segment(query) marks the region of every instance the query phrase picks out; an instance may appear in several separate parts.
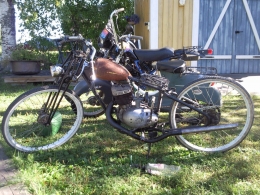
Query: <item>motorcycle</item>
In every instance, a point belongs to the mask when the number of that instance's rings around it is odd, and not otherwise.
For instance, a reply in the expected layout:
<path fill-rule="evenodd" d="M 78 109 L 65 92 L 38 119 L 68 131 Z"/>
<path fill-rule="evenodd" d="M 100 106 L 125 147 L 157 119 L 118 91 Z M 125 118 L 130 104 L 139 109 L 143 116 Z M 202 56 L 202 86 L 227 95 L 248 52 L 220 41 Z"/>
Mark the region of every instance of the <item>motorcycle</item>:
<path fill-rule="evenodd" d="M 124 11 L 124 7 L 119 9 L 115 10 L 110 14 L 110 19 L 101 33 L 98 40 L 99 47 L 101 48 L 98 57 L 109 58 L 113 59 L 118 63 L 125 66 L 131 74 L 132 76 L 137 77 L 145 73 L 153 75 L 158 74 L 163 76 L 170 80 L 169 87 L 179 93 L 183 87 L 192 81 L 208 74 L 217 75 L 217 69 L 210 67 L 206 68 L 200 67 L 186 67 L 185 61 L 190 61 L 199 60 L 199 58 L 212 53 L 212 49 L 200 50 L 199 47 L 189 47 L 176 50 L 169 48 L 162 48 L 158 50 L 146 50 L 138 49 L 135 43 L 136 43 L 143 38 L 139 36 L 132 35 L 133 30 L 129 24 L 126 27 L 125 34 L 119 37 L 118 36 L 115 29 L 115 25 L 113 19 L 114 16 L 118 17 L 118 13 Z M 90 91 L 90 86 L 83 80 L 78 83 L 74 88 L 76 95 L 80 97 L 84 106 L 84 117 L 97 117 L 105 113 L 94 94 Z M 111 88 L 111 82 L 97 79 L 95 84 L 98 90 L 99 95 L 103 98 L 104 102 L 108 104 L 111 100 L 112 96 L 110 88 Z M 162 107 L 161 111 L 168 111 L 171 101 L 168 97 L 164 97 L 162 103 Z M 143 94 L 143 89 L 139 87 L 139 92 Z M 153 94 L 159 94 L 158 91 L 154 91 Z M 219 98 L 216 93 L 215 99 Z M 133 86 L 137 89 L 138 87 L 134 84 Z M 158 62 L 155 65 L 154 62 Z"/>
<path fill-rule="evenodd" d="M 212 152 L 222 152 L 230 150 L 240 144 L 246 137 L 252 126 L 254 118 L 254 111 L 253 102 L 247 91 L 238 83 L 231 79 L 218 76 L 207 76 L 194 80 L 179 92 L 173 91 L 169 86 L 170 81 L 166 78 L 158 75 L 142 74 L 138 77 L 133 77 L 125 67 L 109 59 L 101 58 L 95 59 L 96 51 L 95 47 L 81 36 L 66 36 L 60 40 L 60 44 L 68 42 L 77 42 L 83 44 L 86 50 L 72 50 L 62 65 L 55 65 L 50 67 L 51 74 L 55 78 L 55 85 L 43 86 L 32 89 L 17 97 L 8 107 L 2 119 L 2 133 L 5 140 L 11 147 L 24 152 L 32 152 L 51 149 L 66 143 L 77 131 L 81 124 L 83 117 L 83 110 L 82 103 L 75 93 L 69 89 L 71 82 L 76 82 L 82 77 L 88 85 L 101 106 L 105 111 L 107 122 L 121 133 L 125 134 L 135 139 L 149 144 L 161 141 L 168 137 L 173 136 L 186 148 L 197 151 Z M 110 88 L 112 95 L 111 101 L 107 104 L 98 94 L 95 84 L 97 79 L 111 82 Z M 162 98 L 165 96 L 172 100 L 169 111 L 166 115 L 161 112 Z M 143 87 L 144 94 L 132 87 L 134 82 L 138 88 Z M 162 56 L 161 52 L 152 51 L 155 56 Z M 152 90 L 158 91 L 158 96 L 151 94 Z M 217 101 L 212 99 L 218 92 Z"/>

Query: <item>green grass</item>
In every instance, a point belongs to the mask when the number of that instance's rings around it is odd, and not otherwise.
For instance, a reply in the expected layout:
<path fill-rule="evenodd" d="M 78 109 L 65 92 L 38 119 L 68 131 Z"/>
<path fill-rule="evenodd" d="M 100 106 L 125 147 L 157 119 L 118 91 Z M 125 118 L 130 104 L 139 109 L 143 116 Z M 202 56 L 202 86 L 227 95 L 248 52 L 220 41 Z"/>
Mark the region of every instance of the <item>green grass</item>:
<path fill-rule="evenodd" d="M 259 131 L 260 121 L 260 97 L 254 96 L 255 112 L 255 121 L 250 133 L 244 141 L 239 146 L 225 153 L 213 154 L 207 154 L 199 152 L 193 152 L 181 146 L 173 137 L 152 145 L 152 149 L 150 158 L 146 159 L 147 149 L 148 145 L 140 142 L 118 132 L 107 123 L 104 116 L 94 119 L 84 119 L 78 133 L 68 142 L 62 146 L 53 150 L 28 154 L 15 151 L 5 143 L 1 135 L 0 142 L 5 148 L 7 153 L 13 160 L 19 171 L 19 179 L 26 184 L 32 194 L 110 194 L 114 195 L 121 194 L 132 194 L 141 195 L 152 194 L 156 195 L 167 194 L 181 194 L 185 195 L 190 194 L 206 194 L 223 195 L 232 194 L 237 195 L 244 194 L 249 195 L 260 194 L 260 135 Z M 5 84 L 1 77 L 0 84 L 0 120 L 2 120 L 3 113 L 11 102 L 20 94 L 30 88 L 35 87 L 32 85 L 20 86 L 13 86 L 9 84 Z M 181 166 L 181 170 L 173 176 L 156 176 L 147 174 L 139 168 L 135 168 L 130 165 L 140 166 L 141 167 L 148 163 L 162 163 Z"/>

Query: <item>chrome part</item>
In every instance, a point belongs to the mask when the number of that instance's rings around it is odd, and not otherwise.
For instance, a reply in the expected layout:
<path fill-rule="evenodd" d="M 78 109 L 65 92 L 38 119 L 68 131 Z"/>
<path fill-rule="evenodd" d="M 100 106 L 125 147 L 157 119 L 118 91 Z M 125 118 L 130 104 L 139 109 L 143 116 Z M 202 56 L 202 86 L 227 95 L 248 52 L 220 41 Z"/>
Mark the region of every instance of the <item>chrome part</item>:
<path fill-rule="evenodd" d="M 121 121 L 127 125 L 134 128 L 142 128 L 146 127 L 151 126 L 158 122 L 158 117 L 156 114 L 151 112 L 151 109 L 145 108 L 137 108 L 134 106 L 124 106 L 122 107 L 121 107 L 118 114 Z"/>
<path fill-rule="evenodd" d="M 199 127 L 197 126 L 193 128 L 182 129 L 182 134 L 198 133 L 203 132 L 211 131 L 226 130 L 230 129 L 237 128 L 239 124 L 237 123 L 232 123 L 230 124 L 219 125 L 207 126 L 203 126 Z"/>
<path fill-rule="evenodd" d="M 50 66 L 50 70 L 52 78 L 53 77 L 57 77 L 61 76 L 64 72 L 64 70 L 61 66 L 57 65 L 52 65 L 54 66 Z"/>
<path fill-rule="evenodd" d="M 39 115 L 37 119 L 37 122 L 44 125 L 47 124 L 47 123 L 49 119 L 49 114 L 48 114 L 43 113 Z"/>

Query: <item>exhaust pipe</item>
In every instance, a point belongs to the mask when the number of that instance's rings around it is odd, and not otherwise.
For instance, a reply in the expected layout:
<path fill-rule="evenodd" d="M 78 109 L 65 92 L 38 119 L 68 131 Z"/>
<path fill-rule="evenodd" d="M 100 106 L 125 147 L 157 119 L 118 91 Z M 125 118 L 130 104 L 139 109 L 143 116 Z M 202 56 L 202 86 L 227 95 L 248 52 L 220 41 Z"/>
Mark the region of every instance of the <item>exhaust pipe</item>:
<path fill-rule="evenodd" d="M 165 133 L 159 136 L 152 138 L 148 139 L 144 137 L 140 136 L 132 131 L 128 130 L 127 129 L 123 127 L 114 120 L 111 115 L 113 104 L 113 102 L 110 102 L 106 110 L 106 116 L 107 120 L 110 124 L 112 126 L 117 129 L 120 133 L 126 134 L 138 140 L 141 140 L 147 143 L 152 143 L 157 142 L 170 136 L 175 136 L 187 134 L 196 133 L 207 132 L 212 131 L 216 131 L 225 129 L 225 130 L 234 128 L 238 127 L 238 123 L 222 125 L 218 125 L 201 127 L 184 128 L 172 129 L 165 130 L 164 129 Z"/>

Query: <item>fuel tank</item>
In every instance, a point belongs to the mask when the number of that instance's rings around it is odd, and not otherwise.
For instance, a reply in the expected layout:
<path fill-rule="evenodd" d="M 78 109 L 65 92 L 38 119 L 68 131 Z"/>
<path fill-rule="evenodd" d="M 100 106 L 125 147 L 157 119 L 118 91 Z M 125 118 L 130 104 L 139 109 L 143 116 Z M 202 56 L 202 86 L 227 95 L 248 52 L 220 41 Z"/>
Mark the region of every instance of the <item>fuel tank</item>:
<path fill-rule="evenodd" d="M 116 63 L 111 60 L 103 58 L 98 58 L 95 63 L 94 67 L 96 75 L 97 78 L 102 80 L 111 81 L 120 81 L 127 80 L 128 76 L 131 76 L 130 72 L 123 66 L 120 65 Z"/>

